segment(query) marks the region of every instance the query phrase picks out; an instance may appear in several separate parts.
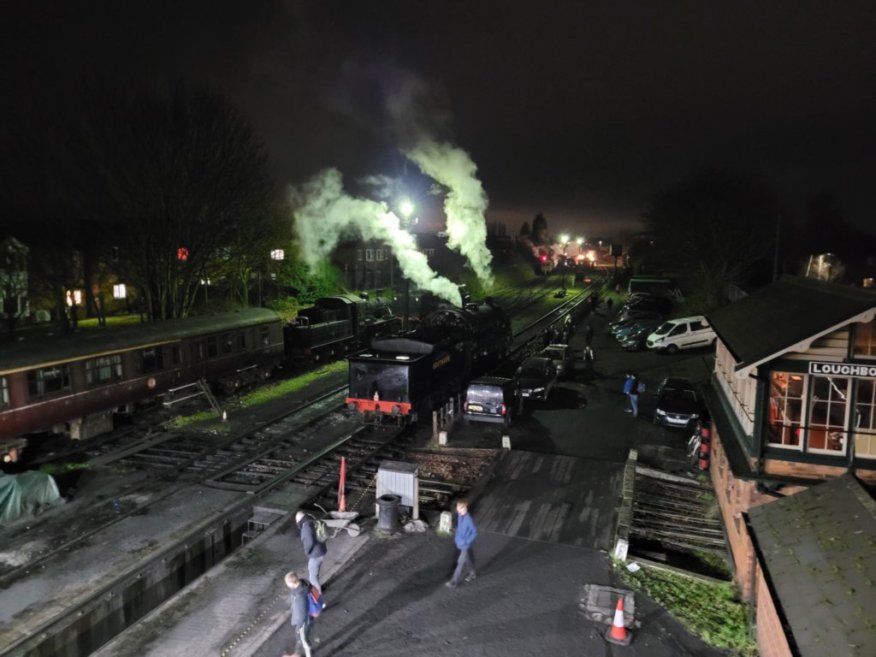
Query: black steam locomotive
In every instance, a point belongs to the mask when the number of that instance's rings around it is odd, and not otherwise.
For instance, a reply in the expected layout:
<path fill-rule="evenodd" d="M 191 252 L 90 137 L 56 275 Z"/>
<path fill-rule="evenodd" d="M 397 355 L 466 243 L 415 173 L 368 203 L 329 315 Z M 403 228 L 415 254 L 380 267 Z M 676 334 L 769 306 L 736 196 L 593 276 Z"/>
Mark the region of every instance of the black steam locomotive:
<path fill-rule="evenodd" d="M 388 417 L 401 422 L 409 422 L 429 413 L 455 394 L 462 392 L 469 379 L 486 371 L 510 352 L 512 336 L 510 322 L 503 310 L 487 299 L 480 305 L 471 303 L 462 308 L 444 306 L 426 315 L 417 329 L 385 338 L 372 340 L 371 350 L 349 357 L 349 394 L 345 401 L 349 410 L 359 412 L 366 421 L 380 421 Z"/>
<path fill-rule="evenodd" d="M 295 322 L 284 329 L 287 355 L 295 361 L 310 361 L 317 362 L 347 353 L 353 349 L 367 345 L 372 338 L 390 334 L 399 329 L 399 322 L 386 302 L 380 299 L 373 300 L 352 295 L 340 295 L 317 299 L 312 307 L 301 310 Z"/>

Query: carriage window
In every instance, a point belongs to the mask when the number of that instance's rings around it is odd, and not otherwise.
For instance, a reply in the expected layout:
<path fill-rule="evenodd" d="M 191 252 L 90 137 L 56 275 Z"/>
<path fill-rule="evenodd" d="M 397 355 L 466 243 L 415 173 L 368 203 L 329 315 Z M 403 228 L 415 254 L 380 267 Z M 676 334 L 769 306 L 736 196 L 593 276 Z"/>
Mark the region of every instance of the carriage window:
<path fill-rule="evenodd" d="M 234 344 L 233 338 L 233 334 L 226 334 L 222 336 L 222 350 L 223 354 L 228 354 L 232 352 Z"/>
<path fill-rule="evenodd" d="M 141 350 L 140 355 L 140 372 L 145 373 L 162 369 L 163 367 L 163 355 L 161 347 L 154 347 Z"/>
<path fill-rule="evenodd" d="M 122 366 L 120 353 L 113 355 L 90 359 L 85 362 L 85 366 L 86 384 L 92 385 L 122 378 Z"/>
<path fill-rule="evenodd" d="M 270 332 L 268 326 L 264 326 L 260 328 L 261 344 L 265 346 L 269 345 L 269 340 Z"/>
<path fill-rule="evenodd" d="M 208 358 L 212 358 L 218 355 L 218 340 L 216 336 L 212 336 L 207 338 L 207 354 Z"/>
<path fill-rule="evenodd" d="M 237 333 L 238 351 L 246 351 L 247 347 L 246 331 L 241 331 Z"/>
<path fill-rule="evenodd" d="M 192 362 L 198 362 L 204 359 L 205 355 L 205 345 L 203 341 L 199 341 L 191 344 L 190 349 L 191 358 Z"/>
<path fill-rule="evenodd" d="M 35 398 L 45 396 L 70 389 L 69 365 L 56 366 L 58 367 L 45 368 L 28 372 L 28 384 L 30 397 Z"/>
<path fill-rule="evenodd" d="M 172 365 L 179 365 L 181 361 L 181 349 L 180 345 L 174 345 L 170 347 L 170 359 Z"/>
<path fill-rule="evenodd" d="M 9 405 L 9 400 L 8 383 L 6 377 L 0 377 L 0 408 L 4 408 Z"/>

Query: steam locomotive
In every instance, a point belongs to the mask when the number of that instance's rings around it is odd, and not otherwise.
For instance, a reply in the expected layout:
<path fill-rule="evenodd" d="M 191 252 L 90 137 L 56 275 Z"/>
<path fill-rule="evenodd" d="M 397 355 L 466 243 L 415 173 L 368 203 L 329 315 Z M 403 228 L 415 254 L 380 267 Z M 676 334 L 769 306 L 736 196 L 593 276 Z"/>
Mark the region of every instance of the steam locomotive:
<path fill-rule="evenodd" d="M 364 420 L 378 422 L 390 417 L 401 423 L 414 422 L 462 391 L 469 379 L 486 371 L 510 352 L 512 337 L 510 322 L 505 312 L 488 298 L 481 304 L 469 303 L 463 308 L 443 306 L 426 315 L 417 330 L 372 340 L 370 350 L 349 357 L 349 392 L 345 402 L 348 408 L 361 414 Z"/>
<path fill-rule="evenodd" d="M 301 310 L 295 322 L 284 329 L 288 357 L 298 362 L 306 360 L 317 362 L 346 353 L 358 347 L 367 345 L 372 338 L 389 334 L 399 329 L 399 322 L 386 302 L 380 299 L 370 299 L 349 294 L 317 299 L 312 307 Z"/>

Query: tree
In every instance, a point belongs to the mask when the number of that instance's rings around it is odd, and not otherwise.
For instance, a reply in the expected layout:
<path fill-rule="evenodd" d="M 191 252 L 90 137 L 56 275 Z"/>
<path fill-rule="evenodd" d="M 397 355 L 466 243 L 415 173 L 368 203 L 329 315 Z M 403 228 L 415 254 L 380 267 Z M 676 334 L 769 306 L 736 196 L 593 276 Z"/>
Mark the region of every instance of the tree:
<path fill-rule="evenodd" d="M 540 213 L 538 213 L 532 223 L 531 239 L 533 244 L 537 246 L 548 244 L 548 228 L 547 219 Z"/>
<path fill-rule="evenodd" d="M 519 236 L 524 237 L 529 237 L 531 233 L 530 226 L 528 222 L 524 222 L 521 227 L 519 234 Z"/>
<path fill-rule="evenodd" d="M 723 301 L 724 287 L 727 283 L 743 284 L 769 262 L 775 246 L 776 223 L 779 215 L 779 205 L 773 194 L 759 177 L 746 173 L 716 170 L 703 173 L 677 186 L 654 195 L 644 216 L 646 229 L 653 241 L 655 249 L 670 256 L 679 269 L 699 285 L 708 305 L 713 307 Z"/>
<path fill-rule="evenodd" d="M 144 295 L 149 316 L 156 319 L 186 316 L 191 309 L 201 281 L 217 277 L 244 251 L 261 247 L 258 238 L 278 215 L 270 210 L 277 194 L 264 151 L 251 128 L 227 101 L 219 96 L 182 87 L 159 92 L 140 90 L 136 93 L 103 93 L 101 103 L 92 106 L 81 144 L 87 151 L 90 174 L 97 183 L 92 198 L 94 210 L 103 223 L 115 223 L 127 268 L 125 274 Z M 245 270 L 251 266 L 251 257 L 237 258 Z"/>

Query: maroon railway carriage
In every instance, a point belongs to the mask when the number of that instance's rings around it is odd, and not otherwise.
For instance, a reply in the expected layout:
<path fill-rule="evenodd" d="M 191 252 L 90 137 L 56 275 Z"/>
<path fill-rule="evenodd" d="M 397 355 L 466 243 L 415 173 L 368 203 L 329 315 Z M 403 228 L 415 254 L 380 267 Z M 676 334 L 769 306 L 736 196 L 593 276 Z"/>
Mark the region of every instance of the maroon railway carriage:
<path fill-rule="evenodd" d="M 132 327 L 91 331 L 69 336 L 21 341 L 0 347 L 0 442 L 36 432 L 47 431 L 83 438 L 110 429 L 114 412 L 131 412 L 135 403 L 167 391 L 202 379 L 228 387 L 235 387 L 267 376 L 282 361 L 284 352 L 282 322 L 273 311 L 262 309 L 247 309 L 235 312 L 145 324 Z"/>

